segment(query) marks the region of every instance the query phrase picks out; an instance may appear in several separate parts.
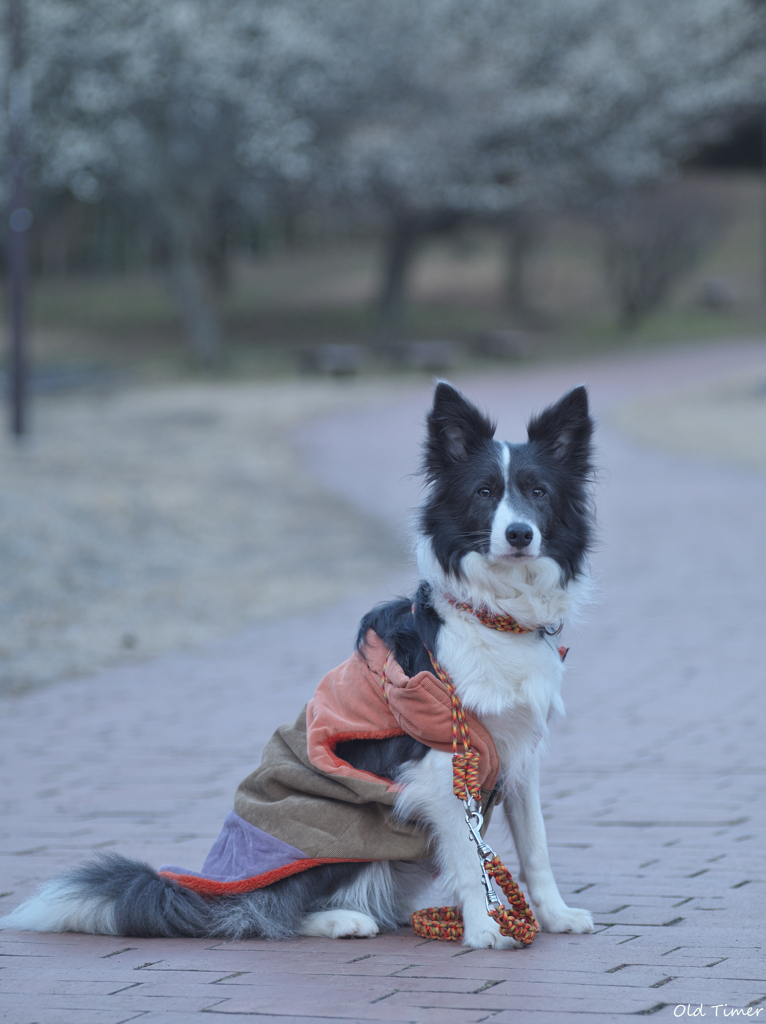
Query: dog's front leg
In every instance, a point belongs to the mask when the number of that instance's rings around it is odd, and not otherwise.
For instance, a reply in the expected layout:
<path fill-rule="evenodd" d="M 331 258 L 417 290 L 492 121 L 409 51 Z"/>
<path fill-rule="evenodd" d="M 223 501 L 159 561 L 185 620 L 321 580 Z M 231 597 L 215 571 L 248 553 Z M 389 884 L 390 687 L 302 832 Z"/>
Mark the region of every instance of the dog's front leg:
<path fill-rule="evenodd" d="M 397 802 L 397 814 L 404 819 L 418 818 L 426 823 L 434 840 L 436 858 L 440 872 L 440 880 L 445 897 L 462 908 L 464 923 L 464 945 L 476 948 L 519 948 L 521 944 L 512 938 L 501 935 L 497 924 L 487 913 L 481 876 L 480 863 L 475 844 L 470 840 L 463 804 L 453 793 L 451 755 L 431 749 L 421 761 L 406 768 L 400 780 L 406 784 L 403 793 Z"/>
<path fill-rule="evenodd" d="M 571 908 L 566 905 L 560 894 L 551 869 L 539 793 L 539 763 L 536 755 L 533 765 L 524 778 L 518 781 L 511 792 L 504 800 L 504 808 L 513 836 L 520 864 L 520 879 L 525 885 L 535 914 L 542 930 L 552 932 L 591 932 L 593 928 L 592 916 L 588 910 Z"/>

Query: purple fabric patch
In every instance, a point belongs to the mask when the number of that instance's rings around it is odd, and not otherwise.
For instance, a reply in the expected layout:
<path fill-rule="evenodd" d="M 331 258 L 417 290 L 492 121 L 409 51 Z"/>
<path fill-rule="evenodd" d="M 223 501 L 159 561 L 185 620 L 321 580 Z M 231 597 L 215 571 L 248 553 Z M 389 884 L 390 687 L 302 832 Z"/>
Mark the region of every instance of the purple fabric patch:
<path fill-rule="evenodd" d="M 259 829 L 231 811 L 226 818 L 221 832 L 209 852 L 200 873 L 173 866 L 164 866 L 159 870 L 168 872 L 206 878 L 218 882 L 228 882 L 239 881 L 277 869 L 300 859 L 306 859 L 306 854 Z"/>

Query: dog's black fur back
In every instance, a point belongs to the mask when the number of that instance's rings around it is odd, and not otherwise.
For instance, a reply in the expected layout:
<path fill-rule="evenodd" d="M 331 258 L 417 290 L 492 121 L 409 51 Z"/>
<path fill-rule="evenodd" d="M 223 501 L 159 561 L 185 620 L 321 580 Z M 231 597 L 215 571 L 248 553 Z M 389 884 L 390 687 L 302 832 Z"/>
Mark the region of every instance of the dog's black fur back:
<path fill-rule="evenodd" d="M 430 601 L 430 586 L 426 583 L 421 583 L 414 600 L 403 597 L 378 606 L 366 614 L 361 621 L 356 644 L 357 650 L 362 649 L 367 632 L 372 629 L 393 653 L 396 660 L 408 676 L 433 669 L 428 651 L 433 653 L 441 620 Z M 387 778 L 395 779 L 405 763 L 422 759 L 430 748 L 408 735 L 381 740 L 352 740 L 337 744 L 335 753 L 354 767 Z"/>
<path fill-rule="evenodd" d="M 402 597 L 376 607 L 366 614 L 361 621 L 356 643 L 357 650 L 362 648 L 368 630 L 372 629 L 392 652 L 396 660 L 408 676 L 432 669 L 429 653 L 435 651 L 436 639 L 442 621 L 432 605 L 430 585 L 421 582 L 414 599 Z"/>

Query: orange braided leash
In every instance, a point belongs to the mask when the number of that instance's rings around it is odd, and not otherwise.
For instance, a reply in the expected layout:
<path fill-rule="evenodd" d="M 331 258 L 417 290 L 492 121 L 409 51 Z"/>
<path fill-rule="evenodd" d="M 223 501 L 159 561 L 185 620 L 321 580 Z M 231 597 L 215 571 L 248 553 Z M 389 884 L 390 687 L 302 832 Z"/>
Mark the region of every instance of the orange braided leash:
<path fill-rule="evenodd" d="M 531 945 L 539 929 L 536 920 L 517 884 L 498 856 L 483 861 L 485 871 L 496 880 L 510 904 L 510 909 L 501 905 L 487 912 L 497 922 L 502 935 L 512 937 L 524 945 Z M 425 938 L 447 941 L 461 941 L 464 933 L 462 910 L 455 907 L 433 907 L 414 912 L 411 916 L 411 924 L 415 933 Z"/>
<path fill-rule="evenodd" d="M 488 912 L 499 923 L 501 935 L 511 936 L 526 945 L 530 945 L 539 930 L 539 926 L 519 887 L 501 860 L 496 855 L 483 863 L 488 874 L 496 880 L 510 904 L 510 909 L 500 906 Z"/>
<path fill-rule="evenodd" d="M 453 775 L 453 794 L 463 800 L 467 794 L 478 803 L 481 799 L 481 790 L 479 776 L 479 753 L 472 751 L 463 708 L 455 687 L 448 675 L 441 667 L 430 650 L 426 648 L 435 673 L 447 689 L 452 703 Z M 463 753 L 458 753 L 458 728 L 462 738 Z"/>
<path fill-rule="evenodd" d="M 453 729 L 453 793 L 465 803 L 470 837 L 476 844 L 481 862 L 487 912 L 498 924 L 502 935 L 512 937 L 525 945 L 531 944 L 539 927 L 522 893 L 510 873 L 497 856 L 484 842 L 480 834 L 483 817 L 479 811 L 470 811 L 470 800 L 481 806 L 478 752 L 471 750 L 464 710 L 454 685 L 447 674 L 438 663 L 431 651 L 427 649 L 435 673 L 448 690 L 452 705 Z M 462 911 L 455 907 L 431 908 L 414 912 L 411 916 L 411 924 L 415 933 L 425 938 L 455 941 L 462 939 L 464 932 Z M 510 909 L 502 905 L 492 887 L 490 877 L 496 880 L 510 904 Z M 462 738 L 463 753 L 458 753 L 458 730 Z M 521 626 L 518 631 L 530 632 Z"/>
<path fill-rule="evenodd" d="M 411 913 L 411 925 L 414 933 L 424 938 L 446 941 L 461 941 L 464 931 L 462 911 L 456 907 L 431 907 Z"/>

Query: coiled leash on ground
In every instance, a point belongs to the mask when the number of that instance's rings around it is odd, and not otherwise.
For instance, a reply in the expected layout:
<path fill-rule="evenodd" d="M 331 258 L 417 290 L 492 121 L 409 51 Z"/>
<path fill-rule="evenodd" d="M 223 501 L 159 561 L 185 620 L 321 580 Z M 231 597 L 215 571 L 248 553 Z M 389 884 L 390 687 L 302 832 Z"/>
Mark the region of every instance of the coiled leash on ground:
<path fill-rule="evenodd" d="M 448 690 L 452 704 L 453 728 L 453 792 L 464 804 L 470 840 L 475 843 L 480 862 L 487 914 L 498 923 L 501 935 L 512 937 L 527 946 L 532 943 L 539 926 L 520 889 L 503 863 L 481 835 L 484 818 L 481 812 L 481 792 L 479 778 L 479 754 L 471 748 L 462 704 L 448 675 L 437 662 L 432 652 L 427 650 L 435 673 Z M 462 940 L 464 929 L 462 911 L 455 907 L 432 907 L 414 912 L 411 916 L 411 924 L 415 933 L 425 938 L 455 941 Z M 510 904 L 510 909 L 503 905 L 492 884 L 494 877 Z M 461 736 L 464 753 L 458 753 L 458 729 Z M 519 631 L 530 632 L 522 626 Z"/>

